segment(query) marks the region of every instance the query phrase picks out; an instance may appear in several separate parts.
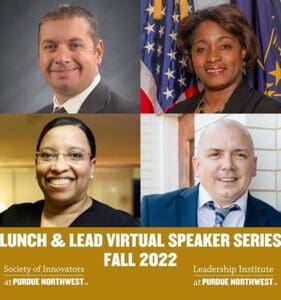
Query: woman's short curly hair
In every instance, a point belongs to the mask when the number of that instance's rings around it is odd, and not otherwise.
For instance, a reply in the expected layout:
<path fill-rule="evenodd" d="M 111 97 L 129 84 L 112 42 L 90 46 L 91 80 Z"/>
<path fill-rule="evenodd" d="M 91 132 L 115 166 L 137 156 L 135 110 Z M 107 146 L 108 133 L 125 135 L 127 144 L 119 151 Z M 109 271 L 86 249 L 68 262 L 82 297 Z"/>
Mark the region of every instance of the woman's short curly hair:
<path fill-rule="evenodd" d="M 247 52 L 244 60 L 246 69 L 251 69 L 255 66 L 258 55 L 258 43 L 253 29 L 242 12 L 238 8 L 237 6 L 230 4 L 221 4 L 223 5 L 214 6 L 206 9 L 200 10 L 184 18 L 179 24 L 177 38 L 177 44 L 180 51 L 185 57 L 188 69 L 191 74 L 195 74 L 192 63 L 192 59 L 191 52 L 195 33 L 200 24 L 205 21 L 211 21 L 215 22 L 224 29 L 237 37 L 240 43 L 241 47 L 245 48 Z"/>

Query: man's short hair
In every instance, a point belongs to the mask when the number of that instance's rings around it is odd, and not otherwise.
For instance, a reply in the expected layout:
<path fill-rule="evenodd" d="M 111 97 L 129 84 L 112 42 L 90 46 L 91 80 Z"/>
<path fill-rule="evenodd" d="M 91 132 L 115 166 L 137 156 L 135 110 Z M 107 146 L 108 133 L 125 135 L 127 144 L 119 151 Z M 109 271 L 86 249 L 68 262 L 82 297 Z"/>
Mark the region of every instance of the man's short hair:
<path fill-rule="evenodd" d="M 99 38 L 98 25 L 95 17 L 86 9 L 80 6 L 69 4 L 63 4 L 50 11 L 44 16 L 41 19 L 39 23 L 38 34 L 38 42 L 39 44 L 40 36 L 40 29 L 42 24 L 46 22 L 51 20 L 70 19 L 75 17 L 79 17 L 82 18 L 88 23 L 89 27 L 89 33 L 93 40 L 95 46 L 97 45 Z"/>
<path fill-rule="evenodd" d="M 198 154 L 199 156 L 200 149 L 204 143 L 204 139 L 206 134 L 208 134 L 209 130 L 213 128 L 214 127 L 224 126 L 225 127 L 235 127 L 241 131 L 247 139 L 249 143 L 250 148 L 250 152 L 253 157 L 255 152 L 254 147 L 254 145 L 252 137 L 248 129 L 241 123 L 235 120 L 231 119 L 220 119 L 211 124 L 203 130 L 202 134 L 200 136 L 198 144 Z"/>

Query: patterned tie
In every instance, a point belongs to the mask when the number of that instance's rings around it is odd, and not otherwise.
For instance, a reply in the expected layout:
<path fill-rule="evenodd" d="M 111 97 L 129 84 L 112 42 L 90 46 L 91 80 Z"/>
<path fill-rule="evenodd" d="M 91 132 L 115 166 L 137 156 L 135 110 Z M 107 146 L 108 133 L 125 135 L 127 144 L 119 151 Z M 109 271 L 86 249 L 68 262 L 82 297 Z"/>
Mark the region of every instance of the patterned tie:
<path fill-rule="evenodd" d="M 222 223 L 223 223 L 226 217 L 231 211 L 240 210 L 240 209 L 239 205 L 235 204 L 229 207 L 223 208 L 216 208 L 213 201 L 210 201 L 206 203 L 205 204 L 204 206 L 210 209 L 215 210 L 215 223 L 214 227 L 223 227 Z"/>
<path fill-rule="evenodd" d="M 55 107 L 53 111 L 54 114 L 60 114 L 67 113 L 67 111 L 63 108 L 65 107 Z"/>

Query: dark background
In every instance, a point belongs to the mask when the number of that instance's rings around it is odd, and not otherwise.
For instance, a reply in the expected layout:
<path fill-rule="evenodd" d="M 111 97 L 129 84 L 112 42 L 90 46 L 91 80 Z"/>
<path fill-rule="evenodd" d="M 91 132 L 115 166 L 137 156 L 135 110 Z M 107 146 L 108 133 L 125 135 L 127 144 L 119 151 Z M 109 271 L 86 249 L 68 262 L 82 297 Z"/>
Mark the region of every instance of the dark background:
<path fill-rule="evenodd" d="M 0 0 L 0 60 L 1 64 L 0 81 L 0 113 L 31 113 L 52 102 L 53 92 L 41 76 L 38 66 L 37 45 L 38 25 L 40 18 L 53 8 L 60 4 L 69 3 L 81 5 L 93 13 L 99 24 L 101 40 L 103 39 L 105 48 L 104 57 L 100 70 L 102 79 L 109 85 L 111 89 L 130 101 L 136 103 L 136 108 L 138 112 L 139 98 L 139 0 L 87 0 L 73 1 L 67 0 L 63 1 L 55 0 Z"/>

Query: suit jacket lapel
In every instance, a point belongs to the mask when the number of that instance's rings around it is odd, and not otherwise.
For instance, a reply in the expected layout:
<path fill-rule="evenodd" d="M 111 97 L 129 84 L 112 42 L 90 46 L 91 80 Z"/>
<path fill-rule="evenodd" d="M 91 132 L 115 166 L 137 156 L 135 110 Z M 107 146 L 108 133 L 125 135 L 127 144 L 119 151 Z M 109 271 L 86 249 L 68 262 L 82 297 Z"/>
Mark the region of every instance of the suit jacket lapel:
<path fill-rule="evenodd" d="M 234 113 L 240 112 L 251 112 L 255 109 L 256 101 L 253 101 L 252 96 L 251 98 L 252 91 L 246 83 L 245 79 L 243 78 L 230 97 L 224 108 L 223 112 Z M 246 111 L 246 107 L 247 107 L 247 111 Z"/>
<path fill-rule="evenodd" d="M 183 190 L 179 195 L 180 199 L 176 202 L 176 215 L 178 226 L 183 227 L 196 227 L 198 226 L 197 217 L 198 195 L 199 191 L 199 185 L 196 186 L 192 188 Z"/>
<path fill-rule="evenodd" d="M 52 113 L 53 111 L 53 104 L 50 104 L 46 106 L 35 112 L 36 113 Z"/>
<path fill-rule="evenodd" d="M 254 197 L 251 196 L 249 192 L 248 197 L 247 204 L 247 208 L 245 220 L 244 227 L 262 227 L 266 226 L 268 217 L 264 212 L 263 214 L 264 207 L 260 206 L 259 202 L 255 201 Z"/>
<path fill-rule="evenodd" d="M 81 106 L 79 110 L 79 113 L 93 113 L 102 112 L 110 99 L 110 91 L 109 89 L 104 83 L 100 81 L 96 87 L 94 89 L 88 96 Z"/>

